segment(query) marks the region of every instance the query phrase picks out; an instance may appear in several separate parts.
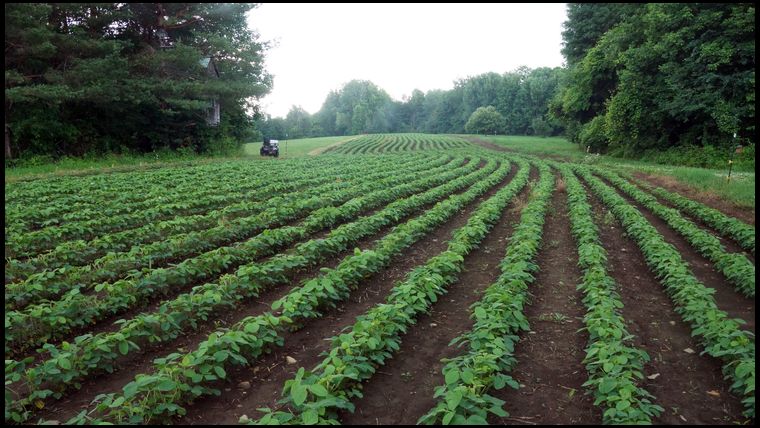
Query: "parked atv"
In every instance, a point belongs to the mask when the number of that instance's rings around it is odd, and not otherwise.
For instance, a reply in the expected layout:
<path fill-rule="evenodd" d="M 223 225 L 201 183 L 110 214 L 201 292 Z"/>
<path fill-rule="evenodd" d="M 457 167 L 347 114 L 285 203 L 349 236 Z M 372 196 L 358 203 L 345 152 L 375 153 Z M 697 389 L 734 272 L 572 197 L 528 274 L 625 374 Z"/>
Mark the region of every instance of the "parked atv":
<path fill-rule="evenodd" d="M 270 156 L 279 157 L 279 144 L 278 140 L 272 140 L 268 138 L 264 138 L 262 146 L 260 150 L 260 156 Z"/>

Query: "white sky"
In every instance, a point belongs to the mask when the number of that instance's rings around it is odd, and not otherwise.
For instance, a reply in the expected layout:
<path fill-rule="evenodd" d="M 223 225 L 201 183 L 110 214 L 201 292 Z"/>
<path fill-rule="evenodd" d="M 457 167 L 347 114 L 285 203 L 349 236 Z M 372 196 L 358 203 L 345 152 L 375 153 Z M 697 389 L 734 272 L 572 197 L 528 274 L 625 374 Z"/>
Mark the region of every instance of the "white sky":
<path fill-rule="evenodd" d="M 274 41 L 265 59 L 267 70 L 274 75 L 274 87 L 271 93 L 261 100 L 263 111 L 275 117 L 284 117 L 293 105 L 299 105 L 312 114 L 320 109 L 329 91 L 338 89 L 352 79 L 370 80 L 398 100 L 414 90 L 451 89 L 456 79 L 488 72 L 503 73 L 524 65 L 533 68 L 545 66 L 554 67 L 564 65 L 561 52 L 561 25 L 566 19 L 566 4 L 262 4 L 249 14 L 249 26 L 259 32 L 262 41 Z"/>

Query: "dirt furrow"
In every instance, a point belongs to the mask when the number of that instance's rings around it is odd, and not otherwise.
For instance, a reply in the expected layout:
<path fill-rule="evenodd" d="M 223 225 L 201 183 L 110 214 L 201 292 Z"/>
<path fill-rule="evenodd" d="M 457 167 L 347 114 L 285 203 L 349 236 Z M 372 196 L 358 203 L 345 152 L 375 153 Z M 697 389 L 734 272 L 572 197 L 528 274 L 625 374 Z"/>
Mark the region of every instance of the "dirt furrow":
<path fill-rule="evenodd" d="M 515 198 L 505 210 L 501 218 L 476 250 L 465 257 L 464 268 L 457 281 L 448 287 L 448 293 L 444 295 L 433 305 L 430 313 L 420 316 L 417 321 L 401 339 L 401 347 L 372 378 L 363 385 L 363 398 L 355 400 L 355 413 L 343 412 L 340 418 L 341 422 L 348 425 L 371 424 L 395 425 L 402 424 L 415 424 L 436 402 L 433 398 L 435 387 L 442 383 L 442 358 L 451 358 L 466 348 L 449 347 L 450 341 L 471 328 L 470 306 L 481 298 L 483 291 L 497 279 L 500 273 L 499 263 L 504 256 L 507 243 L 530 191 L 530 183 Z M 537 175 L 534 168 L 531 175 L 534 183 Z"/>
<path fill-rule="evenodd" d="M 634 346 L 647 352 L 651 359 L 644 369 L 646 377 L 640 385 L 656 397 L 654 401 L 665 409 L 661 416 L 652 422 L 661 424 L 726 424 L 741 420 L 742 405 L 739 400 L 728 391 L 729 383 L 723 379 L 720 361 L 708 356 L 699 356 L 701 348 L 695 338 L 691 337 L 690 328 L 675 311 L 672 302 L 661 285 L 648 267 L 641 251 L 633 240 L 625 235 L 622 227 L 591 192 L 587 190 L 595 215 L 595 222 L 599 228 L 601 241 L 607 252 L 609 275 L 615 279 L 624 306 L 621 311 L 629 332 L 635 336 Z"/>
<path fill-rule="evenodd" d="M 638 203 L 606 180 L 600 178 L 613 189 L 631 205 L 636 208 L 657 231 L 662 235 L 666 242 L 674 246 L 688 264 L 695 277 L 707 287 L 715 290 L 714 298 L 718 308 L 728 313 L 730 317 L 743 319 L 746 323 L 741 327 L 748 331 L 755 332 L 755 306 L 754 301 L 741 294 L 737 289 L 730 284 L 723 274 L 717 271 L 711 261 L 697 252 L 688 241 L 670 227 L 667 222 L 653 214 L 650 210 Z"/>
<path fill-rule="evenodd" d="M 588 338 L 587 333 L 577 331 L 582 328 L 585 309 L 582 300 L 583 294 L 575 288 L 581 278 L 575 241 L 571 234 L 566 195 L 560 184 L 554 194 L 546 218 L 541 247 L 536 262 L 540 269 L 533 284 L 529 287 L 530 303 L 525 310 L 532 330 L 521 334 L 520 342 L 515 347 L 516 366 L 511 375 L 520 385 L 518 391 L 510 388 L 494 391 L 492 395 L 506 402 L 504 408 L 511 415 L 505 418 L 489 417 L 489 422 L 501 424 L 601 424 L 601 413 L 593 404 L 593 399 L 584 393 L 582 385 L 587 379 L 587 373 L 582 363 Z"/>

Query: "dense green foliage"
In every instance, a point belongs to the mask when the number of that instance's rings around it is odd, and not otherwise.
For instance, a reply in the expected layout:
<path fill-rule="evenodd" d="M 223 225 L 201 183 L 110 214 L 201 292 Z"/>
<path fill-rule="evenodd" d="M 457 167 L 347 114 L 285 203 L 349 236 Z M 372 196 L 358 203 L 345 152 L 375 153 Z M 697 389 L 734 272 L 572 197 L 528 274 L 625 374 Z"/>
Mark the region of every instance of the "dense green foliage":
<path fill-rule="evenodd" d="M 564 30 L 562 34 L 563 40 L 562 54 L 566 58 L 568 66 L 573 66 L 582 60 L 588 51 L 597 43 L 604 33 L 623 20 L 625 16 L 635 13 L 642 5 L 637 3 L 625 4 L 576 3 L 567 5 L 567 21 L 563 24 Z"/>
<path fill-rule="evenodd" d="M 686 166 L 727 170 L 730 161 L 732 165 L 733 171 L 755 171 L 755 144 L 743 148 L 738 155 L 733 147 L 717 146 L 675 146 L 664 150 L 650 149 L 643 152 L 638 158 L 643 161 L 661 164 Z"/>
<path fill-rule="evenodd" d="M 754 4 L 663 4 L 659 3 L 642 6 L 627 6 L 592 4 L 569 6 L 569 20 L 565 25 L 563 52 L 570 67 L 562 87 L 549 110 L 566 125 L 571 140 L 595 151 L 610 151 L 626 156 L 637 156 L 647 150 L 663 150 L 675 147 L 713 146 L 729 154 L 735 144 L 754 144 L 755 41 Z M 733 133 L 739 134 L 735 141 L 732 137 Z"/>
<path fill-rule="evenodd" d="M 514 135 L 556 135 L 562 131 L 559 122 L 547 116 L 548 102 L 555 96 L 563 70 L 559 68 L 544 68 L 530 69 L 522 67 L 514 71 L 502 74 L 488 73 L 456 81 L 453 90 L 432 90 L 425 93 L 417 89 L 402 101 L 396 101 L 370 81 L 351 81 L 339 90 L 329 93 L 320 111 L 310 117 L 299 107 L 293 107 L 286 118 L 268 118 L 256 124 L 263 134 L 272 138 L 298 138 L 310 136 L 341 135 L 352 135 L 366 133 L 412 132 L 443 133 L 464 133 L 466 122 L 479 107 L 493 106 L 506 122 L 499 132 Z"/>
<path fill-rule="evenodd" d="M 465 125 L 465 131 L 469 133 L 480 134 L 502 134 L 505 128 L 506 123 L 504 117 L 492 106 L 485 107 L 480 107 L 473 112 Z"/>
<path fill-rule="evenodd" d="M 272 80 L 263 67 L 263 53 L 266 47 L 248 27 L 245 16 L 254 6 L 248 4 L 130 3 L 27 4 L 5 4 L 5 82 L 6 158 L 43 154 L 56 156 L 116 151 L 150 151 L 162 148 L 175 149 L 185 147 L 197 151 L 215 151 L 246 137 L 251 128 L 247 111 L 257 107 L 249 102 L 269 92 Z M 221 123 L 216 127 L 207 126 L 206 119 L 214 99 L 221 105 Z"/>
<path fill-rule="evenodd" d="M 355 80 L 348 83 L 339 91 L 332 91 L 327 97 L 322 108 L 315 118 L 317 132 L 321 132 L 325 135 L 354 135 L 364 133 L 370 133 L 387 132 L 391 130 L 391 113 L 392 99 L 385 91 L 368 81 L 359 81 Z"/>

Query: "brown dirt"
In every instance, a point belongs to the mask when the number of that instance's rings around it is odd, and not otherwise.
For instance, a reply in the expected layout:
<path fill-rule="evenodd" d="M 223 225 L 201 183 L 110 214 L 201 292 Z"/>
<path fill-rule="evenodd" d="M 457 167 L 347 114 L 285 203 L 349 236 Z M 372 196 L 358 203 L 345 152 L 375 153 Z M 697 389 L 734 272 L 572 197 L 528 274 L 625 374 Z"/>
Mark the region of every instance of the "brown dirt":
<path fill-rule="evenodd" d="M 726 200 L 720 196 L 712 192 L 695 188 L 680 182 L 672 177 L 668 176 L 643 173 L 644 172 L 634 172 L 633 174 L 636 178 L 641 179 L 653 185 L 664 188 L 669 191 L 677 193 L 720 211 L 727 215 L 737 218 L 751 225 L 755 225 L 755 210 L 740 206 L 732 202 Z"/>
<path fill-rule="evenodd" d="M 587 379 L 587 372 L 582 364 L 588 339 L 587 334 L 577 332 L 583 325 L 582 318 L 586 310 L 581 302 L 582 292 L 575 290 L 582 274 L 577 266 L 578 258 L 574 240 L 571 234 L 565 193 L 555 190 L 545 222 L 542 243 L 537 259 L 540 270 L 529 290 L 531 297 L 525 312 L 531 326 L 531 331 L 520 335 L 520 341 L 515 348 L 516 366 L 511 375 L 522 386 L 517 390 L 506 388 L 493 392 L 493 396 L 506 401 L 505 408 L 511 415 L 506 418 L 489 417 L 489 422 L 501 424 L 514 423 L 531 424 L 601 424 L 601 413 L 593 404 L 593 399 L 585 394 L 582 385 Z M 554 314 L 562 314 L 561 320 L 554 318 Z"/>
<path fill-rule="evenodd" d="M 645 379 L 640 385 L 656 397 L 654 401 L 665 409 L 661 416 L 652 422 L 659 424 L 728 424 L 741 419 L 742 406 L 739 400 L 728 391 L 729 383 L 723 379 L 720 361 L 711 357 L 698 355 L 701 349 L 696 339 L 692 337 L 689 327 L 674 310 L 673 304 L 656 278 L 648 268 L 641 250 L 632 239 L 624 235 L 622 226 L 609 215 L 600 201 L 588 191 L 602 242 L 607 252 L 609 273 L 616 281 L 624 307 L 621 311 L 629 332 L 635 336 L 633 346 L 646 351 L 652 360 L 644 366 L 645 376 L 660 375 L 653 380 Z M 684 349 L 693 349 L 694 353 L 686 353 Z"/>
<path fill-rule="evenodd" d="M 707 287 L 715 290 L 714 298 L 718 308 L 728 313 L 730 317 L 743 319 L 746 323 L 741 327 L 755 333 L 755 307 L 754 302 L 743 295 L 730 284 L 723 274 L 716 270 L 712 262 L 697 252 L 688 241 L 668 226 L 666 222 L 655 215 L 651 211 L 639 204 L 605 180 L 601 179 L 608 185 L 616 190 L 621 197 L 638 210 L 657 231 L 662 235 L 666 242 L 674 246 L 680 254 L 683 260 L 686 261 L 695 277 Z"/>
<path fill-rule="evenodd" d="M 359 289 L 352 292 L 348 300 L 338 304 L 336 308 L 325 311 L 323 317 L 309 321 L 303 329 L 285 335 L 285 345 L 259 360 L 253 367 L 231 369 L 228 373 L 229 383 L 220 397 L 207 397 L 189 406 L 187 415 L 174 422 L 182 424 L 234 424 L 244 414 L 254 419 L 261 414 L 255 410 L 262 407 L 276 408 L 285 381 L 292 378 L 299 367 L 312 368 L 322 360 L 321 353 L 330 349 L 330 338 L 355 322 L 355 318 L 385 300 L 386 295 L 396 282 L 403 279 L 409 271 L 445 249 L 453 231 L 463 225 L 480 202 L 491 196 L 511 179 L 507 178 L 501 185 L 493 188 L 439 228 L 394 258 L 392 266 L 362 283 Z M 251 388 L 247 390 L 235 387 L 244 381 L 250 382 Z M 285 356 L 293 357 L 298 363 L 290 366 L 285 363 Z"/>
<path fill-rule="evenodd" d="M 268 310 L 273 302 L 289 292 L 291 287 L 282 284 L 272 289 L 264 290 L 258 298 L 242 302 L 239 306 L 227 310 L 212 317 L 209 322 L 199 322 L 200 328 L 195 331 L 188 331 L 175 340 L 146 346 L 139 352 L 130 354 L 117 364 L 117 370 L 113 373 L 93 377 L 82 382 L 82 388 L 78 391 L 67 394 L 64 399 L 54 403 L 41 413 L 41 417 L 48 419 L 65 420 L 75 415 L 78 409 L 87 407 L 92 398 L 99 394 L 116 391 L 134 379 L 135 374 L 150 372 L 153 367 L 152 360 L 168 354 L 167 349 L 178 350 L 185 352 L 195 348 L 199 342 L 206 339 L 210 333 L 221 327 L 228 327 L 248 316 L 256 315 Z M 376 240 L 388 233 L 393 226 L 389 226 L 361 240 L 352 248 L 317 266 L 305 269 L 290 276 L 291 280 L 289 284 L 298 284 L 307 279 L 319 274 L 321 268 L 334 268 L 343 258 L 352 254 L 354 247 L 365 249 L 370 248 Z M 507 183 L 514 175 L 517 168 L 513 166 L 506 179 Z M 436 204 L 430 203 L 417 212 L 423 212 Z M 412 248 L 423 245 L 431 237 L 427 237 Z M 155 309 L 160 304 L 155 302 L 150 306 Z M 452 194 L 459 194 L 465 192 L 466 188 Z M 479 164 L 480 168 L 486 165 L 484 161 Z M 406 218 L 412 218 L 414 213 Z M 473 204 L 468 209 L 473 209 Z"/>
<path fill-rule="evenodd" d="M 363 383 L 363 398 L 355 400 L 356 412 L 340 412 L 341 423 L 347 425 L 375 424 L 392 425 L 415 424 L 419 418 L 432 408 L 436 402 L 433 398 L 434 390 L 442 381 L 442 358 L 451 358 L 462 352 L 462 348 L 448 346 L 451 340 L 470 329 L 472 325 L 470 306 L 479 300 L 484 290 L 496 280 L 500 273 L 499 263 L 504 255 L 508 239 L 512 232 L 514 224 L 519 220 L 520 211 L 514 209 L 516 202 L 527 199 L 530 190 L 527 185 L 505 209 L 504 213 L 477 249 L 465 257 L 464 268 L 457 281 L 448 287 L 448 293 L 442 296 L 432 307 L 430 313 L 419 316 L 416 322 L 402 338 L 401 347 L 372 378 Z"/>

